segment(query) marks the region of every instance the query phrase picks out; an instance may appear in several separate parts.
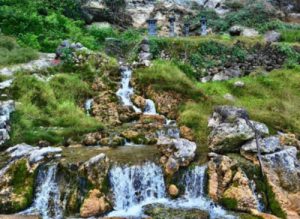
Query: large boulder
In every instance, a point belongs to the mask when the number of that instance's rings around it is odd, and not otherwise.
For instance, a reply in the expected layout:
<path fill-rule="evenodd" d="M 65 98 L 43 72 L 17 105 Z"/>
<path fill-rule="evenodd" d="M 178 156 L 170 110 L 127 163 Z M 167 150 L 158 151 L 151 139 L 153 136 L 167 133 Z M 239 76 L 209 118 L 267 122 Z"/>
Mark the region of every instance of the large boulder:
<path fill-rule="evenodd" d="M 214 128 L 211 132 L 209 136 L 209 147 L 212 151 L 221 153 L 230 152 L 234 152 L 239 151 L 241 146 L 247 141 L 253 139 L 255 136 L 255 132 L 249 126 L 244 119 L 239 118 L 232 123 L 222 123 L 218 126 Z M 268 129 L 266 125 L 258 122 L 250 121 L 257 131 L 263 136 L 267 135 L 269 133 Z"/>
<path fill-rule="evenodd" d="M 267 154 L 275 152 L 281 150 L 282 148 L 279 137 L 277 136 L 272 136 L 268 137 L 259 139 L 259 144 L 260 152 L 263 154 Z M 257 148 L 256 141 L 254 138 L 252 141 L 248 142 L 241 147 L 241 154 L 246 153 L 257 153 Z"/>
<path fill-rule="evenodd" d="M 297 157 L 297 148 L 289 146 L 277 152 L 271 154 L 267 154 L 262 156 L 263 169 L 267 179 L 268 184 L 270 188 L 270 193 L 273 193 L 270 205 L 273 212 L 279 217 L 296 218 L 300 218 L 300 165 L 299 161 Z"/>
<path fill-rule="evenodd" d="M 258 31 L 257 31 L 254 29 L 250 28 L 237 25 L 233 26 L 229 29 L 229 31 L 230 35 L 233 36 L 242 36 L 251 37 L 255 37 L 259 35 Z"/>

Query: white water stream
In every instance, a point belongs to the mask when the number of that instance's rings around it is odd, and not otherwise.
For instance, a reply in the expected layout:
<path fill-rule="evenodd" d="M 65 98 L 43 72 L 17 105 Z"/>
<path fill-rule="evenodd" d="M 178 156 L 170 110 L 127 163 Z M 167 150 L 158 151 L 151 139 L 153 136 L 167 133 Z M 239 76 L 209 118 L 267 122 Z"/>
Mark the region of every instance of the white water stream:
<path fill-rule="evenodd" d="M 60 205 L 60 194 L 56 179 L 57 168 L 57 164 L 53 164 L 49 166 L 44 166 L 40 168 L 38 173 L 37 180 L 36 192 L 34 202 L 30 208 L 18 214 L 25 215 L 40 215 L 44 219 L 63 219 L 63 213 L 62 209 Z"/>
<path fill-rule="evenodd" d="M 230 215 L 223 209 L 215 204 L 204 196 L 204 183 L 206 166 L 199 166 L 186 172 L 182 178 L 182 184 L 185 189 L 184 195 L 180 198 L 176 200 L 171 200 L 167 198 L 165 190 L 166 190 L 164 180 L 163 173 L 160 167 L 152 163 L 146 163 L 141 166 L 128 166 L 122 167 L 118 166 L 111 169 L 110 174 L 110 182 L 114 196 L 114 211 L 107 216 L 112 217 L 128 217 L 139 218 L 143 216 L 143 206 L 148 204 L 159 203 L 163 204 L 169 207 L 176 208 L 190 209 L 195 208 L 209 212 L 211 218 L 235 218 L 234 216 Z"/>

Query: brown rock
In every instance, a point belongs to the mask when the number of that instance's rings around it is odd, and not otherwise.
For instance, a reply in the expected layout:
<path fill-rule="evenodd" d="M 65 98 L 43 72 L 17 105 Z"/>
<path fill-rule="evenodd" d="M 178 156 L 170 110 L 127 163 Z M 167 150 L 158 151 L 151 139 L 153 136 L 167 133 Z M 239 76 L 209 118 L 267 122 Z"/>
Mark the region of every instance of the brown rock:
<path fill-rule="evenodd" d="M 131 130 L 128 130 L 124 131 L 120 134 L 127 139 L 130 139 L 128 140 L 136 138 L 139 136 L 139 133 L 135 131 Z"/>
<path fill-rule="evenodd" d="M 169 194 L 173 197 L 177 197 L 179 193 L 179 190 L 176 185 L 172 184 L 171 184 L 168 189 Z"/>
<path fill-rule="evenodd" d="M 252 191 L 250 187 L 249 186 L 249 181 L 247 177 L 243 171 L 239 168 L 234 177 L 233 176 L 233 181 L 230 187 L 224 192 L 223 197 L 226 198 L 230 198 L 236 200 L 237 202 L 236 210 L 247 211 L 251 209 L 257 209 L 258 204 Z"/>
<path fill-rule="evenodd" d="M 179 164 L 176 160 L 171 157 L 170 157 L 165 165 L 165 170 L 166 174 L 171 175 L 172 175 L 179 170 Z"/>
<path fill-rule="evenodd" d="M 181 126 L 180 129 L 180 134 L 182 137 L 183 138 L 187 139 L 191 141 L 195 140 L 194 139 L 194 135 L 192 129 L 191 129 L 186 126 Z"/>
<path fill-rule="evenodd" d="M 144 109 L 145 107 L 146 101 L 142 96 L 134 95 L 132 99 L 132 100 L 134 104 L 135 105 L 141 109 Z"/>
<path fill-rule="evenodd" d="M 111 209 L 111 207 L 107 201 L 105 197 L 99 190 L 95 189 L 89 192 L 89 196 L 85 199 L 80 209 L 80 216 L 85 218 L 99 215 L 104 213 Z"/>
<path fill-rule="evenodd" d="M 265 213 L 259 212 L 259 211 L 255 209 L 251 209 L 250 212 L 252 215 L 259 217 L 263 219 L 279 219 L 279 218 L 273 215 Z"/>
<path fill-rule="evenodd" d="M 95 133 L 90 133 L 86 135 L 83 141 L 83 144 L 87 146 L 94 146 L 98 144 L 98 143 L 101 139 L 102 138 L 101 133 L 97 132 Z"/>
<path fill-rule="evenodd" d="M 163 125 L 165 122 L 165 117 L 161 115 L 141 115 L 139 122 L 143 124 L 155 123 L 161 125 Z"/>

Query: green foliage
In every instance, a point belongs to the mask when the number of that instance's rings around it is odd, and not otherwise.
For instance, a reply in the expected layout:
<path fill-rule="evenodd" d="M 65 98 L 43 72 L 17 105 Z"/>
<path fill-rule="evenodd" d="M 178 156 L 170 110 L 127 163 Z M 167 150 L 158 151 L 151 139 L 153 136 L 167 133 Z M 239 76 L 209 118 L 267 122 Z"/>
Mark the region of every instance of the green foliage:
<path fill-rule="evenodd" d="M 196 99 L 203 97 L 201 90 L 197 89 L 193 82 L 174 64 L 170 62 L 156 61 L 150 68 L 138 69 L 135 73 L 138 80 L 141 84 L 146 85 L 153 85 L 154 88 L 158 90 L 173 91 L 188 97 Z"/>
<path fill-rule="evenodd" d="M 32 49 L 28 48 L 23 48 L 19 46 L 14 38 L 6 36 L 1 36 L 0 34 L 0 66 L 22 63 L 27 62 L 38 57 L 38 55 L 36 51 Z"/>
<path fill-rule="evenodd" d="M 32 76 L 24 74 L 18 74 L 15 79 L 11 91 L 14 99 L 20 102 L 15 113 L 12 116 L 12 139 L 10 143 L 14 144 L 20 142 L 25 142 L 30 144 L 34 144 L 41 140 L 46 140 L 54 144 L 62 143 L 65 137 L 75 137 L 84 133 L 95 131 L 103 126 L 93 118 L 86 115 L 84 111 L 77 106 L 90 96 L 92 92 L 89 85 L 83 81 L 80 80 L 78 75 L 73 75 L 59 74 L 54 76 L 49 83 L 41 81 Z"/>
<path fill-rule="evenodd" d="M 281 41 L 286 42 L 292 43 L 296 42 L 300 42 L 300 29 L 298 30 L 286 30 L 281 32 Z"/>
<path fill-rule="evenodd" d="M 89 34 L 95 38 L 97 42 L 97 43 L 102 44 L 104 43 L 106 38 L 110 38 L 110 37 L 114 38 L 118 36 L 118 32 L 114 29 L 111 27 L 98 27 L 94 25 L 88 29 Z"/>
<path fill-rule="evenodd" d="M 232 198 L 223 198 L 220 200 L 220 204 L 224 206 L 226 208 L 230 210 L 235 210 L 237 208 L 238 204 L 237 200 Z"/>
<path fill-rule="evenodd" d="M 287 58 L 285 63 L 286 67 L 290 68 L 294 68 L 298 66 L 300 62 L 300 53 L 295 50 L 292 46 L 286 43 L 281 43 L 278 45 L 279 51 L 280 51 L 285 55 L 286 55 Z"/>
<path fill-rule="evenodd" d="M 14 0 L 10 1 L 6 0 L 0 0 L 0 27 L 3 33 L 9 35 L 13 35 L 17 37 L 21 45 L 26 45 L 47 52 L 53 52 L 61 41 L 65 39 L 70 39 L 75 42 L 79 41 L 86 46 L 92 49 L 97 47 L 93 37 L 86 34 L 83 30 L 83 22 L 70 19 L 65 15 L 70 15 L 70 17 L 77 17 L 75 13 L 78 1 L 65 0 L 63 1 L 43 1 L 39 0 L 35 1 L 26 0 L 22 1 Z"/>

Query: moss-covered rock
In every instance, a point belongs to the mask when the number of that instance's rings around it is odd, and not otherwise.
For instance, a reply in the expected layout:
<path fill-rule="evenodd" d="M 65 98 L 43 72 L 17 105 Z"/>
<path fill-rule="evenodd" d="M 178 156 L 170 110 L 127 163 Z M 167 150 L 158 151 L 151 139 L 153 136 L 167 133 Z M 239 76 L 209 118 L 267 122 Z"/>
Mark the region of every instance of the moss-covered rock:
<path fill-rule="evenodd" d="M 27 159 L 21 159 L 16 161 L 10 166 L 6 173 L 1 180 L 0 185 L 0 212 L 5 213 L 15 213 L 25 209 L 30 206 L 33 200 L 34 192 L 34 188 L 36 172 L 36 168 L 34 167 L 32 168 L 30 167 Z"/>
<path fill-rule="evenodd" d="M 196 209 L 176 209 L 165 206 L 161 204 L 151 204 L 144 207 L 144 212 L 152 218 L 155 219 L 164 219 L 166 218 L 171 219 L 175 219 L 179 218 L 184 219 L 207 219 L 209 218 L 209 214 L 207 212 Z"/>

